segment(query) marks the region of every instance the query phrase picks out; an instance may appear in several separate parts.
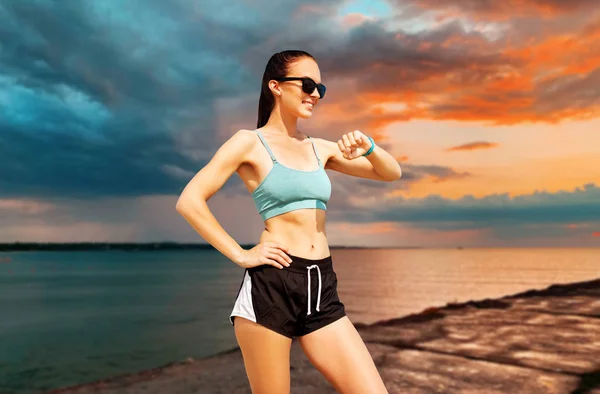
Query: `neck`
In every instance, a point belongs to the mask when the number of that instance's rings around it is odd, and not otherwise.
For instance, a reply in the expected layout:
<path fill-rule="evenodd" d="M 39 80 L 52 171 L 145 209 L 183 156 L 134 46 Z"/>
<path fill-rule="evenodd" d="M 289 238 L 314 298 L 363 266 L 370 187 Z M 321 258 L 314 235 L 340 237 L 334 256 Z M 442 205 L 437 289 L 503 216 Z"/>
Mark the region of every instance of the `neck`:
<path fill-rule="evenodd" d="M 283 135 L 288 134 L 286 135 L 292 138 L 297 138 L 301 136 L 297 129 L 297 116 L 292 115 L 288 113 L 282 113 L 280 109 L 279 105 L 276 104 L 268 121 L 265 126 L 270 129 L 277 133 L 278 132 Z"/>

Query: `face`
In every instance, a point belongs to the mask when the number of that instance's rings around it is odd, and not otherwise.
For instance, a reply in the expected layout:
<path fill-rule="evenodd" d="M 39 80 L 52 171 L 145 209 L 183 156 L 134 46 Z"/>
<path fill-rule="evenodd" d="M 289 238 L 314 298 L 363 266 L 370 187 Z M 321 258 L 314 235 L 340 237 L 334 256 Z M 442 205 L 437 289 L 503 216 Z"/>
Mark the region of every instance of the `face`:
<path fill-rule="evenodd" d="M 278 81 L 270 80 L 269 85 L 279 104 L 282 112 L 290 113 L 292 115 L 306 119 L 311 117 L 315 107 L 316 107 L 320 98 L 318 90 L 316 88 L 310 94 L 303 91 L 301 80 L 285 81 Z M 322 83 L 321 78 L 320 71 L 316 62 L 310 58 L 303 58 L 291 64 L 290 68 L 286 77 L 310 77 L 317 83 Z"/>

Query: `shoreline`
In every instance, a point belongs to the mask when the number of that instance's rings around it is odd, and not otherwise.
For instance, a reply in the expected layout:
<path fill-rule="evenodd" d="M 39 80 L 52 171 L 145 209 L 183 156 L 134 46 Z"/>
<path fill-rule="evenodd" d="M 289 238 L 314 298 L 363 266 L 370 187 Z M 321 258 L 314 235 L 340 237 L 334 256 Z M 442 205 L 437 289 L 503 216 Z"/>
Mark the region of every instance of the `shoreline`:
<path fill-rule="evenodd" d="M 17 241 L 9 243 L 5 242 L 0 243 L 0 252 L 8 253 L 17 252 L 58 251 L 76 252 L 81 251 L 125 251 L 129 252 L 150 251 L 193 251 L 206 250 L 218 252 L 212 245 L 204 243 L 181 243 L 168 241 L 146 242 L 137 243 L 133 242 L 70 242 L 66 243 L 58 242 L 22 242 Z M 420 250 L 424 249 L 461 250 L 502 249 L 599 249 L 600 245 L 588 246 L 518 246 L 512 245 L 504 246 L 482 245 L 475 246 L 471 245 L 459 245 L 437 246 L 430 245 L 384 246 L 329 245 L 329 250 Z M 239 244 L 246 249 L 254 248 L 257 244 Z"/>
<path fill-rule="evenodd" d="M 358 323 L 354 324 L 365 342 L 390 393 L 446 392 L 451 393 L 484 391 L 498 393 L 577 393 L 600 394 L 600 278 L 581 282 L 554 284 L 539 290 L 530 290 L 493 299 L 488 298 L 427 308 L 419 312 L 370 324 Z M 50 390 L 47 394 L 72 393 L 176 392 L 183 393 L 250 393 L 240 350 L 238 346 L 198 360 L 190 358 L 137 372 Z M 333 389 L 307 359 L 294 338 L 290 357 L 292 393 L 335 393 Z"/>
<path fill-rule="evenodd" d="M 193 251 L 206 250 L 218 252 L 212 245 L 204 243 L 181 243 L 164 241 L 166 242 L 147 242 L 143 243 L 127 242 L 79 242 L 65 243 L 51 242 L 47 243 L 33 242 L 24 242 L 0 243 L 0 252 L 25 252 L 48 251 L 135 251 L 176 251 L 191 250 Z M 417 246 L 385 247 L 330 245 L 329 250 L 362 249 L 423 249 L 428 247 Z M 256 246 L 256 244 L 239 244 L 245 249 L 250 249 Z M 455 248 L 462 248 L 459 245 Z M 456 247 L 447 247 L 453 249 Z"/>

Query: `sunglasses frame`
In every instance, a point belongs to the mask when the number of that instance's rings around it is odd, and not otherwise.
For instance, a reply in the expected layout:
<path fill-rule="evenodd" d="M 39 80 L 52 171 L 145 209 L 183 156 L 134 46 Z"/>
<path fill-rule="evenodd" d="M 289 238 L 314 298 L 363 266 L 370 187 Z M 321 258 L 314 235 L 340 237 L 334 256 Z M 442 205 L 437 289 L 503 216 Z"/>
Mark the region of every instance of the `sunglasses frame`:
<path fill-rule="evenodd" d="M 313 93 L 315 88 L 317 88 L 320 98 L 320 99 L 324 98 L 326 90 L 326 86 L 321 83 L 317 84 L 312 78 L 308 77 L 281 77 L 277 78 L 273 78 L 274 80 L 281 81 L 291 81 L 298 80 L 302 81 L 302 89 L 305 93 L 309 94 Z M 312 84 L 312 89 L 310 88 Z"/>

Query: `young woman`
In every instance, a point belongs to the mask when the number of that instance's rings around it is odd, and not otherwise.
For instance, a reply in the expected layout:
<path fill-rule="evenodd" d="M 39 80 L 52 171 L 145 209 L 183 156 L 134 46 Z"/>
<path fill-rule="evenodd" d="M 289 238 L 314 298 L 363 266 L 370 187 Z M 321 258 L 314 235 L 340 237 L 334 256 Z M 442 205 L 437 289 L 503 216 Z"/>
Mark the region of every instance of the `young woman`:
<path fill-rule="evenodd" d="M 343 135 L 337 142 L 307 136 L 297 129 L 297 118 L 308 119 L 326 92 L 315 57 L 303 51 L 292 50 L 277 53 L 270 58 L 263 76 L 258 115 L 257 129 L 238 131 L 221 146 L 207 165 L 198 172 L 184 189 L 177 203 L 177 210 L 204 239 L 245 270 L 230 318 L 242 354 L 246 372 L 253 394 L 290 393 L 290 348 L 293 338 L 297 338 L 308 359 L 340 393 L 388 393 L 364 342 L 347 316 L 337 293 L 337 280 L 326 236 L 326 207 L 331 194 L 331 183 L 324 169 L 328 169 L 359 177 L 392 182 L 401 177 L 401 167 L 391 155 L 376 145 L 371 138 L 356 130 Z M 248 250 L 243 249 L 229 236 L 212 215 L 206 203 L 235 172 L 241 177 L 251 195 L 265 225 L 258 245 Z"/>

